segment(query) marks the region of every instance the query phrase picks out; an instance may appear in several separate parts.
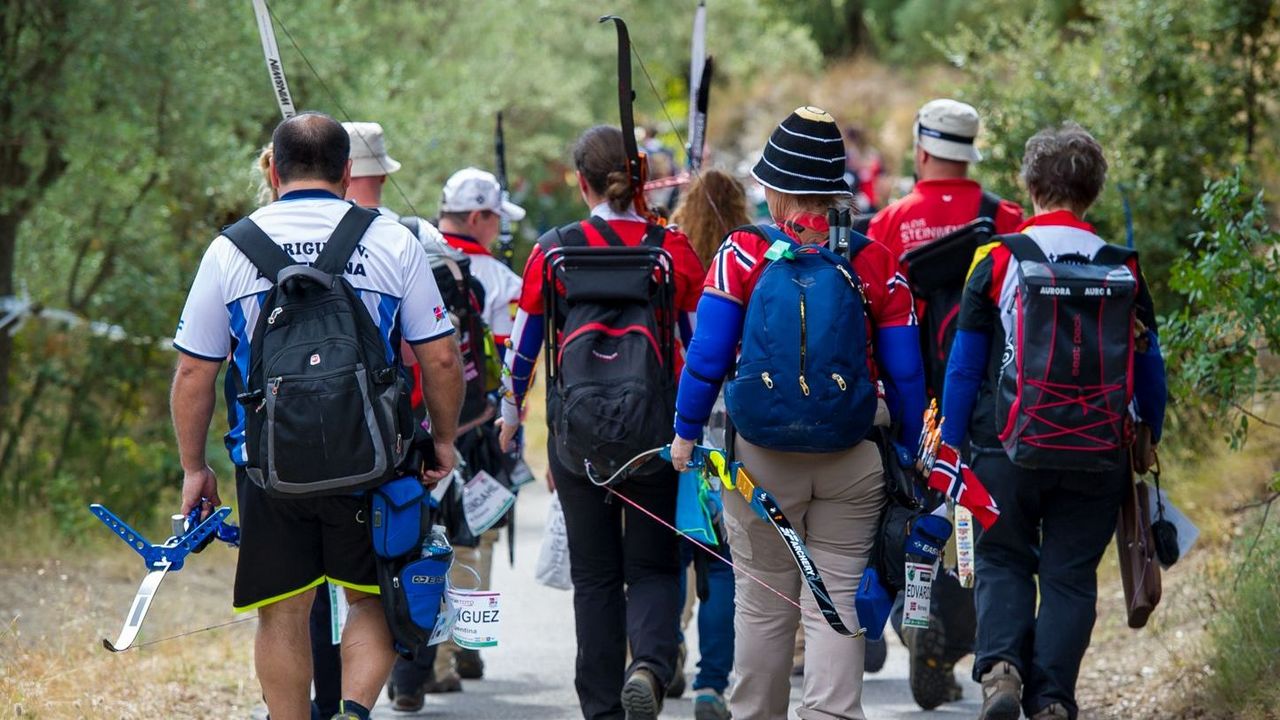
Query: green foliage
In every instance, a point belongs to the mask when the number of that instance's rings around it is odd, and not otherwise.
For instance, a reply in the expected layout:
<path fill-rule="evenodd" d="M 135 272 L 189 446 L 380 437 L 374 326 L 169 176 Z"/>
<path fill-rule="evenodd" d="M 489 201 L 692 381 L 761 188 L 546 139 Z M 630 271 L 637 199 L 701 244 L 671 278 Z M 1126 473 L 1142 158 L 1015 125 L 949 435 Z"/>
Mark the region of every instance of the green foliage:
<path fill-rule="evenodd" d="M 1196 213 L 1204 228 L 1192 236 L 1193 250 L 1173 265 L 1169 285 L 1187 300 L 1180 310 L 1166 320 L 1163 332 L 1167 349 L 1177 361 L 1171 395 L 1194 400 L 1190 404 L 1211 417 L 1226 419 L 1231 447 L 1238 448 L 1244 441 L 1251 421 L 1248 408 L 1280 391 L 1280 372 L 1275 363 L 1280 354 L 1280 235 L 1271 226 L 1261 192 L 1251 193 L 1244 185 L 1239 170 L 1227 178 L 1208 185 Z"/>
<path fill-rule="evenodd" d="M 1274 680 L 1280 669 L 1280 587 L 1274 580 L 1280 573 L 1280 528 L 1273 522 L 1268 525 L 1261 526 L 1249 539 L 1257 544 L 1238 559 L 1236 580 L 1210 625 L 1210 657 L 1207 665 L 1214 669 L 1210 682 L 1215 707 L 1226 717 L 1274 717 L 1269 713 L 1280 705 L 1280 688 Z"/>
<path fill-rule="evenodd" d="M 1081 0 L 992 0 L 982 3 L 966 2 L 962 0 L 867 0 L 865 15 L 877 50 L 884 58 L 897 62 L 917 65 L 945 60 L 938 44 L 964 28 L 970 28 L 981 32 L 994 27 L 1012 27 L 1026 22 L 1038 14 L 1057 29 L 1072 21 L 1082 19 L 1084 14 Z"/>
<path fill-rule="evenodd" d="M 1258 159 L 1257 130 L 1280 79 L 1276 65 L 1246 60 L 1235 48 L 1252 47 L 1255 56 L 1273 58 L 1280 35 L 1280 8 L 1251 0 L 1223 3 L 1213 0 L 1143 0 L 1139 2 L 1099 2 L 1087 5 L 1092 22 L 1075 24 L 1065 33 L 1056 18 L 1039 9 L 1028 22 L 1013 21 L 983 28 L 961 27 L 944 45 L 948 58 L 970 78 L 958 94 L 982 111 L 987 159 L 978 169 L 982 178 L 1008 197 L 1019 197 L 1018 175 L 1024 142 L 1038 130 L 1072 119 L 1098 137 L 1110 162 L 1108 187 L 1088 218 L 1104 236 L 1118 242 L 1124 238 L 1122 190 L 1130 196 L 1137 248 L 1142 252 L 1144 269 L 1157 291 L 1157 305 L 1166 301 L 1161 292 L 1171 262 L 1188 248 L 1197 225 L 1192 213 L 1207 178 L 1223 177 L 1240 163 Z"/>
<path fill-rule="evenodd" d="M 0 249 L 16 238 L 15 291 L 45 305 L 121 326 L 139 342 L 113 342 L 49 323 L 31 322 L 14 339 L 11 374 L 0 361 L 0 387 L 12 388 L 10 403 L 0 394 L 0 498 L 7 508 L 48 507 L 79 529 L 84 503 L 100 499 L 131 519 L 153 510 L 159 489 L 176 487 L 180 475 L 169 426 L 167 389 L 174 355 L 152 342 L 170 337 L 195 268 L 217 229 L 254 207 L 259 178 L 254 161 L 278 119 L 249 1 L 196 0 L 119 4 L 108 0 L 16 1 L 0 13 L 0 223 Z M 604 8 L 569 0 L 409 2 L 275 0 L 272 4 L 283 62 L 297 106 L 384 124 L 390 153 L 404 164 L 384 193 L 387 206 L 432 216 L 444 178 L 466 165 L 493 168 L 493 114 L 504 108 L 509 172 L 517 199 L 531 209 L 525 236 L 581 213 L 580 201 L 566 177 L 569 143 L 590 124 L 618 122 L 614 28 L 596 23 Z M 640 62 L 633 63 L 638 120 L 670 133 L 663 101 L 681 127 L 694 0 L 631 1 L 609 8 L 628 19 L 636 52 L 661 95 L 651 90 Z M 717 0 L 708 14 L 709 51 L 717 56 L 717 81 L 726 84 L 789 68 L 812 68 L 819 57 L 806 33 L 756 0 Z M 231 475 L 217 437 L 208 448 L 226 488 Z M 5 235 L 5 213 L 25 205 L 31 208 Z M 62 173 L 36 183 L 44 164 Z M 215 436 L 226 428 L 221 411 L 212 422 Z"/>

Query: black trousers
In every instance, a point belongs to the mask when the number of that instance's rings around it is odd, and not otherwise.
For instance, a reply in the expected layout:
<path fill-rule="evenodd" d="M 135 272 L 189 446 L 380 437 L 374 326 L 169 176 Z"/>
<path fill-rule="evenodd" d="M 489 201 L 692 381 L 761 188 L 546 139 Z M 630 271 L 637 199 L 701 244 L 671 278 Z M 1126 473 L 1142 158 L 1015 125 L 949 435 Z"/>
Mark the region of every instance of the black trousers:
<path fill-rule="evenodd" d="M 551 469 L 565 516 L 574 594 L 575 621 L 578 646 L 575 685 L 584 718 L 592 720 L 624 718 L 619 695 L 630 669 L 642 666 L 651 670 L 663 687 L 672 680 L 679 639 L 679 621 L 683 603 L 680 586 L 680 566 L 677 534 L 592 483 L 583 475 L 560 464 L 553 446 L 548 449 Z M 678 476 L 669 465 L 656 475 L 625 480 L 614 489 L 667 522 L 674 522 Z M 625 664 L 629 644 L 632 660 L 630 668 Z"/>
<path fill-rule="evenodd" d="M 1097 568 L 1115 530 L 1125 482 L 1130 478 L 1127 470 L 1099 473 L 1020 468 L 1012 463 L 1001 451 L 976 453 L 971 467 L 997 502 L 1001 514 L 997 523 L 977 536 L 975 565 L 978 630 L 974 679 L 978 679 L 998 661 L 1006 661 L 1017 667 L 1024 681 L 1022 703 L 1028 718 L 1056 701 L 1065 706 L 1073 720 L 1077 715 L 1075 689 L 1080 666 L 1096 620 Z"/>

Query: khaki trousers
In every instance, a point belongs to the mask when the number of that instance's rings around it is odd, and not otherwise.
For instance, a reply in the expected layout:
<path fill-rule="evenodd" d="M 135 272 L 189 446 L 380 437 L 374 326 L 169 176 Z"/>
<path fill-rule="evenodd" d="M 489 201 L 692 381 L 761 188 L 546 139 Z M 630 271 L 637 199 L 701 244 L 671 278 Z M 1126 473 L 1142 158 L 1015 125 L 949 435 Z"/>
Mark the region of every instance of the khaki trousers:
<path fill-rule="evenodd" d="M 738 720 L 785 720 L 789 704 L 791 671 L 798 623 L 803 623 L 805 667 L 802 702 L 797 715 L 804 719 L 864 719 L 861 702 L 865 639 L 844 637 L 834 632 L 822 617 L 781 537 L 770 523 L 760 518 L 739 493 L 725 492 L 726 522 L 737 565 L 803 606 L 803 612 L 741 573 L 736 576 L 735 675 L 728 707 Z M 738 438 L 735 447 L 737 457 L 757 484 L 772 494 L 807 546 L 841 616 L 849 627 L 858 627 L 853 597 L 870 554 L 884 497 L 881 460 L 877 448 L 868 440 L 845 452 L 825 454 L 786 453 L 760 448 Z"/>
<path fill-rule="evenodd" d="M 475 589 L 486 590 L 490 589 L 494 545 L 500 535 L 500 529 L 491 529 L 482 534 L 476 547 L 454 546 L 454 562 L 450 571 L 450 584 L 460 589 Z M 439 680 L 455 672 L 456 656 L 461 649 L 451 638 L 438 646 L 434 667 L 434 677 Z M 479 577 L 478 588 L 476 577 L 466 567 L 472 568 Z"/>

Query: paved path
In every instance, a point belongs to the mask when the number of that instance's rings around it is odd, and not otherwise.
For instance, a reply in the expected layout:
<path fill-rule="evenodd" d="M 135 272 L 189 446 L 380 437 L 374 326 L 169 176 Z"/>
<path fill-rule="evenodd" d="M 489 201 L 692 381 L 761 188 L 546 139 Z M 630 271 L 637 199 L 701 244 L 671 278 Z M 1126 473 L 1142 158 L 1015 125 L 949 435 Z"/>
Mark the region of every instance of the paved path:
<path fill-rule="evenodd" d="M 503 622 L 499 647 L 485 652 L 486 678 L 481 681 L 465 681 L 464 693 L 429 696 L 423 712 L 412 714 L 393 712 L 384 697 L 373 715 L 379 720 L 426 718 L 552 720 L 581 718 L 573 688 L 574 637 L 571 592 L 548 588 L 533 581 L 533 574 L 549 497 L 542 484 L 526 486 L 519 499 L 516 567 L 507 565 L 506 533 L 495 549 L 494 587 L 503 593 Z M 893 639 L 887 666 L 879 673 L 867 676 L 864 687 L 864 709 L 871 720 L 975 718 L 979 709 L 980 687 L 965 680 L 965 700 L 930 712 L 922 711 L 911 699 L 907 685 L 906 651 Z M 692 700 L 687 692 L 684 698 L 667 701 L 662 718 L 693 718 Z M 696 629 L 690 628 L 690 670 L 696 660 Z M 799 698 L 798 679 L 793 684 L 793 710 Z M 968 664 L 960 671 L 967 674 Z"/>

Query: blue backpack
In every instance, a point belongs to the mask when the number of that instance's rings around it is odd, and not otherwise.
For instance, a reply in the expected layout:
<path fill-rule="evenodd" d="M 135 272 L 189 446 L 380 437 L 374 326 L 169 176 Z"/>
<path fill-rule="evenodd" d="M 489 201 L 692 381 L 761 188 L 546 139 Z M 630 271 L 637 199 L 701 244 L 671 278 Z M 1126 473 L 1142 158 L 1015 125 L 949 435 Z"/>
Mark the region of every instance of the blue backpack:
<path fill-rule="evenodd" d="M 817 453 L 847 450 L 865 439 L 873 425 L 878 397 L 868 369 L 868 332 L 861 286 L 848 260 L 822 246 L 798 244 L 775 226 L 763 226 L 749 229 L 774 242 L 766 256 L 767 264 L 747 305 L 741 349 L 736 374 L 725 390 L 726 407 L 736 432 L 753 444 L 780 451 Z M 850 247 L 851 258 L 861 247 Z"/>

